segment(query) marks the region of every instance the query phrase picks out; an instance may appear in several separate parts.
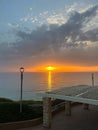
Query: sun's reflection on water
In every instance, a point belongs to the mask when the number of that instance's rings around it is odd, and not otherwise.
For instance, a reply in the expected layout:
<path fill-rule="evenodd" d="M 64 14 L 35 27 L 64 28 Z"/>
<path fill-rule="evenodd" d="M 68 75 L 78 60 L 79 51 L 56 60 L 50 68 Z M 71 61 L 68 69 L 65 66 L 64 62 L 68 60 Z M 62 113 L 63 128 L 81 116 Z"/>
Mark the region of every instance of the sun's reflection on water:
<path fill-rule="evenodd" d="M 48 74 L 48 91 L 50 92 L 52 89 L 52 84 L 51 75 L 51 71 L 49 71 Z"/>

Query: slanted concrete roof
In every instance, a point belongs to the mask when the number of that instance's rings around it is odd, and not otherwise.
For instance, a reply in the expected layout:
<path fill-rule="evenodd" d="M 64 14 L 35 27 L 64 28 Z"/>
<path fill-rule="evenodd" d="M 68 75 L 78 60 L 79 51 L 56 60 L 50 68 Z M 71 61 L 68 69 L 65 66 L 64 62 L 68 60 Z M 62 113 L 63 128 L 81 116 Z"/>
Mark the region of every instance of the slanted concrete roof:
<path fill-rule="evenodd" d="M 67 87 L 56 90 L 49 92 L 52 94 L 56 94 L 68 96 L 76 96 L 83 93 L 87 91 L 91 88 L 91 86 L 85 85 L 81 85 L 77 86 Z"/>
<path fill-rule="evenodd" d="M 56 90 L 49 92 L 43 93 L 45 94 L 39 94 L 44 97 L 48 97 L 52 98 L 65 100 L 70 101 L 84 103 L 95 105 L 98 105 L 98 86 L 92 87 L 93 86 L 84 85 L 81 85 L 77 86 L 67 87 Z"/>

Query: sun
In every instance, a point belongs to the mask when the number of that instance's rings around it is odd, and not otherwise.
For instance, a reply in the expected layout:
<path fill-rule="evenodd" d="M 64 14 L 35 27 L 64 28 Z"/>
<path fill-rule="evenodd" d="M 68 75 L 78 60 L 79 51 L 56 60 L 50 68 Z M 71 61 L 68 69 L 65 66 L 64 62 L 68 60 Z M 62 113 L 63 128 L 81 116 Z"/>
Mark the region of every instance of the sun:
<path fill-rule="evenodd" d="M 46 70 L 51 71 L 52 71 L 56 68 L 52 66 L 48 66 L 47 65 Z"/>

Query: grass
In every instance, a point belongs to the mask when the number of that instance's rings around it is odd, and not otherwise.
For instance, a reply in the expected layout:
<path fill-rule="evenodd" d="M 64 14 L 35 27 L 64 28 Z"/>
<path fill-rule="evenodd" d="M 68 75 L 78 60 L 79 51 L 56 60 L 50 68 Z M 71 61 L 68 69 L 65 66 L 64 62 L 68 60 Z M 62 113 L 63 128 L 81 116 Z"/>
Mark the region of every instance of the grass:
<path fill-rule="evenodd" d="M 37 118 L 42 116 L 42 107 L 33 107 L 29 105 L 34 104 L 42 103 L 39 101 L 31 101 L 33 100 L 26 101 L 28 100 L 24 101 L 23 102 L 23 110 L 22 108 L 23 112 L 21 113 L 19 112 L 20 104 L 19 106 L 19 101 L 13 101 L 9 99 L 1 98 L 0 99 L 0 123 L 13 122 L 17 121 L 21 121 L 33 119 Z"/>
<path fill-rule="evenodd" d="M 6 98 L 0 98 L 0 102 L 13 102 L 13 100 Z"/>
<path fill-rule="evenodd" d="M 23 100 L 22 102 L 25 104 L 29 105 L 36 104 L 42 104 L 42 101 L 38 101 L 30 100 Z M 19 103 L 19 101 L 15 101 L 18 103 Z"/>

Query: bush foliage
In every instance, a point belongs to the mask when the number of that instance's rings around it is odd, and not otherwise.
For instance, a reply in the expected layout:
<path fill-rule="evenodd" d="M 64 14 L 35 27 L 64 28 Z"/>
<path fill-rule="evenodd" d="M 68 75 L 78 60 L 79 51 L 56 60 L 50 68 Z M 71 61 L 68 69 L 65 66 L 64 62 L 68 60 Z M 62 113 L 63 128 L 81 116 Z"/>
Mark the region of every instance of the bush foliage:
<path fill-rule="evenodd" d="M 42 107 L 33 107 L 26 104 L 23 104 L 23 111 L 21 114 L 19 111 L 19 107 L 20 109 L 19 104 L 20 103 L 12 102 L 7 102 L 9 103 L 5 102 L 7 103 L 2 102 L 1 104 L 0 102 L 0 123 L 9 122 L 20 121 L 33 119 L 39 117 L 43 116 L 42 115 Z"/>

